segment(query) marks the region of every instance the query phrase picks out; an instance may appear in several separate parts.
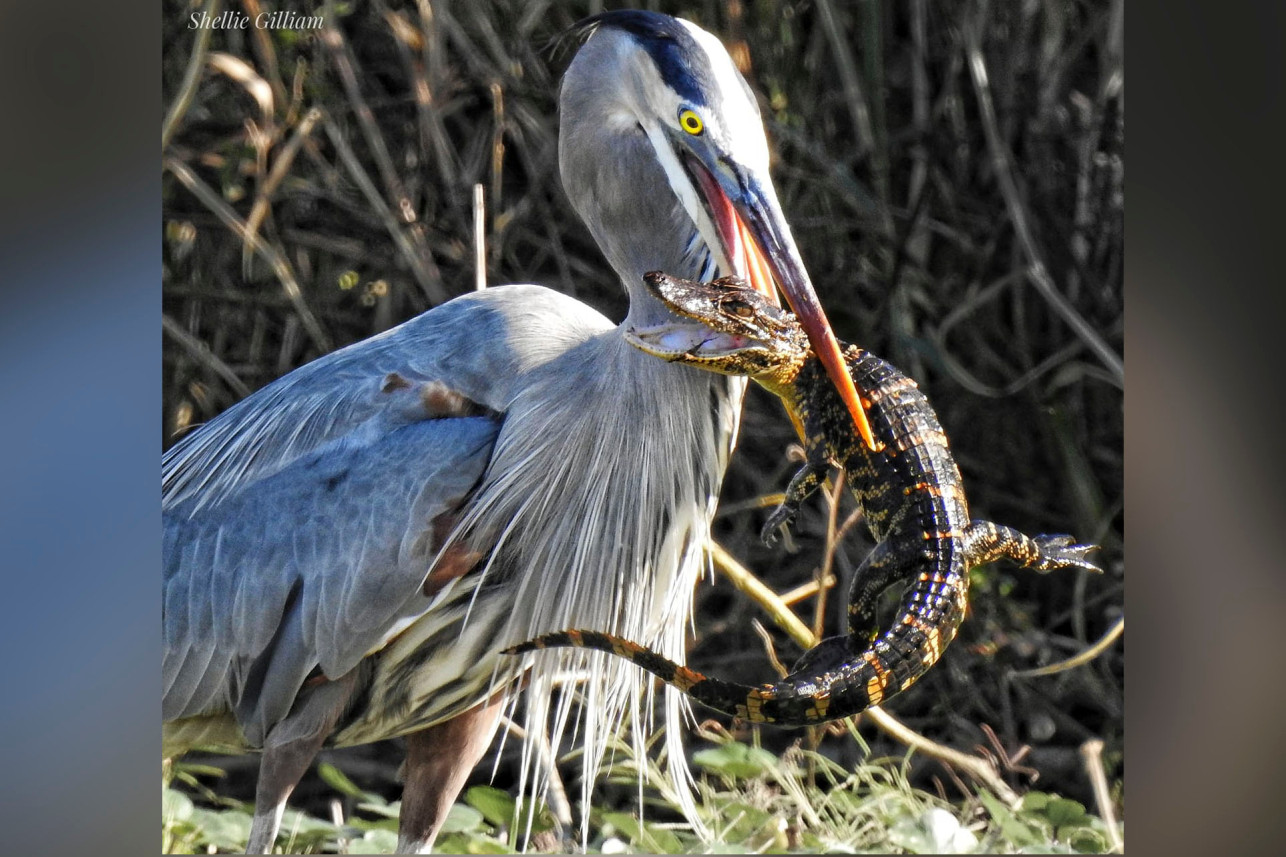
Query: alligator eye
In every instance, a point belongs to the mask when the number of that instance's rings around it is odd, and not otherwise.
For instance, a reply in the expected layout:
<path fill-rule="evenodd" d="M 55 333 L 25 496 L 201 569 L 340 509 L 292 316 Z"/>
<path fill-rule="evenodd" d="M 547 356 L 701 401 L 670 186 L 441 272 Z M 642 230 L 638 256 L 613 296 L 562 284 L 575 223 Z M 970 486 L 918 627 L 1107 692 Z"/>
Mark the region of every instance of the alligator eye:
<path fill-rule="evenodd" d="M 730 307 L 733 314 L 740 318 L 745 319 L 752 317 L 755 314 L 753 310 L 747 303 L 737 302 Z"/>

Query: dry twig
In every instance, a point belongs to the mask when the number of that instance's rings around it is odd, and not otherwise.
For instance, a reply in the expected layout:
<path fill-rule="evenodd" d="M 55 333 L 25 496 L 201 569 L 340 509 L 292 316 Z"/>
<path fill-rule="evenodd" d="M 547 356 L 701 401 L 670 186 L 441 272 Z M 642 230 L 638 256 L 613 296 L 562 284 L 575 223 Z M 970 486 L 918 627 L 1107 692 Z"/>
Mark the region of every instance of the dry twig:
<path fill-rule="evenodd" d="M 998 127 L 981 45 L 982 19 L 977 19 L 965 28 L 969 68 L 981 114 L 983 128 L 996 173 L 996 177 L 1012 223 L 1028 261 L 1027 273 L 1030 280 L 1046 301 L 1108 369 L 1114 382 L 1121 387 L 1125 384 L 1123 361 L 1057 288 L 1052 279 L 1042 255 L 1037 248 L 1030 224 L 1031 219 L 1023 202 L 1013 175 L 1011 155 L 1004 143 Z"/>
<path fill-rule="evenodd" d="M 333 349 L 330 339 L 321 327 L 309 306 L 287 260 L 268 243 L 249 231 L 246 224 L 226 202 L 197 176 L 185 163 L 176 158 L 168 157 L 163 160 L 163 166 L 173 174 L 211 211 L 244 242 L 252 246 L 268 263 L 277 276 L 309 335 L 320 352 L 326 353 Z"/>
<path fill-rule="evenodd" d="M 199 28 L 195 37 L 192 52 L 186 67 L 184 76 L 178 91 L 163 122 L 161 144 L 161 151 L 165 151 L 181 121 L 191 104 L 201 79 L 213 28 Z M 218 14 L 221 0 L 207 0 L 204 12 L 212 17 Z"/>
<path fill-rule="evenodd" d="M 1114 806 L 1109 793 L 1108 785 L 1102 761 L 1103 741 L 1099 739 L 1092 739 L 1081 745 L 1080 752 L 1091 781 L 1097 807 L 1107 829 L 1112 843 L 1112 850 L 1116 853 L 1123 853 L 1123 844 L 1115 814 Z"/>

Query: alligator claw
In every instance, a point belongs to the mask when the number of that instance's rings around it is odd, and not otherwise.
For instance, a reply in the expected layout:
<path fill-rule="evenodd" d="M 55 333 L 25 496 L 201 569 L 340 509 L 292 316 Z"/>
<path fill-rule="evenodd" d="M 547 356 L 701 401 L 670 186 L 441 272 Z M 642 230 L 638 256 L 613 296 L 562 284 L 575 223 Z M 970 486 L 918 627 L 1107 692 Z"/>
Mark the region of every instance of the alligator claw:
<path fill-rule="evenodd" d="M 775 509 L 761 530 L 760 539 L 765 545 L 770 546 L 775 544 L 781 531 L 793 521 L 796 512 L 786 504 L 782 504 Z"/>
<path fill-rule="evenodd" d="M 1039 547 L 1043 561 L 1034 568 L 1039 571 L 1047 571 L 1066 566 L 1075 566 L 1102 574 L 1103 569 L 1085 557 L 1089 552 L 1098 549 L 1098 545 L 1086 544 L 1077 544 L 1073 536 L 1065 534 L 1042 534 L 1031 538 Z"/>

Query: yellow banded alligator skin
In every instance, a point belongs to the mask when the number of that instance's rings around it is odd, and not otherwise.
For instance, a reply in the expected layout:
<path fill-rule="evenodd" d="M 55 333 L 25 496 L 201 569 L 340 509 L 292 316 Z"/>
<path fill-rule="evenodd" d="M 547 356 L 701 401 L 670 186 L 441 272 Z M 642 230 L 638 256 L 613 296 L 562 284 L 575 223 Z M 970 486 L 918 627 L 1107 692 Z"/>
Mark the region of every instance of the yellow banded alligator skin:
<path fill-rule="evenodd" d="M 849 633 L 828 638 L 803 655 L 783 680 L 754 687 L 715 679 L 675 663 L 638 644 L 601 632 L 573 630 L 542 635 L 508 650 L 513 654 L 551 647 L 570 646 L 606 651 L 628 659 L 710 708 L 754 722 L 799 726 L 845 717 L 881 703 L 910 686 L 935 663 L 955 636 L 966 611 L 969 567 L 1003 558 L 1040 571 L 1069 566 L 1100 570 L 1084 556 L 1095 548 L 1063 535 L 1032 536 L 986 521 L 970 521 L 960 475 L 935 412 L 913 381 L 884 360 L 849 344 L 843 353 L 878 443 L 873 452 L 856 433 L 852 419 L 794 318 L 733 277 L 701 284 L 651 272 L 645 278 L 651 291 L 682 318 L 672 323 L 629 331 L 627 338 L 637 347 L 662 358 L 726 374 L 748 376 L 782 398 L 805 439 L 807 461 L 790 482 L 784 502 L 771 515 L 762 535 L 769 542 L 820 484 L 834 462 L 841 463 L 876 544 L 855 575 L 848 604 Z M 897 584 L 907 587 L 892 627 L 880 634 L 874 610 L 881 592 Z"/>

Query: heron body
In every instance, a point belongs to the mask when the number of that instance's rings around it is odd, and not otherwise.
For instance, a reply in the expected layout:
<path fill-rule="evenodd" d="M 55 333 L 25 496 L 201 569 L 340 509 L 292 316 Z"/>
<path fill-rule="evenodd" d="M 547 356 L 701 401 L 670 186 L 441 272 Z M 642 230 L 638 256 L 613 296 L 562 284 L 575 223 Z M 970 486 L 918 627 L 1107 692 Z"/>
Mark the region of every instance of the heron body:
<path fill-rule="evenodd" d="M 167 756 L 192 748 L 263 752 L 248 851 L 270 849 L 288 796 L 321 746 L 342 746 L 406 735 L 408 752 L 398 850 L 427 850 L 465 777 L 486 749 L 520 668 L 499 651 L 532 636 L 575 625 L 604 628 L 682 660 L 684 630 L 711 516 L 735 434 L 744 381 L 668 364 L 630 347 L 622 332 L 630 326 L 664 324 L 670 311 L 642 287 L 642 272 L 659 269 L 694 278 L 739 273 L 769 295 L 776 279 L 821 354 L 835 345 L 768 179 L 767 149 L 753 97 L 716 38 L 688 23 L 648 12 L 598 15 L 579 26 L 589 35 L 565 73 L 560 99 L 560 167 L 567 194 L 630 295 L 630 309 L 621 326 L 575 300 L 535 285 L 502 286 L 454 299 L 391 330 L 318 359 L 259 390 L 177 443 L 163 458 L 163 750 Z M 639 725 L 650 708 L 630 667 L 598 654 L 571 652 L 533 667 L 525 676 L 527 730 L 538 735 L 551 719 L 554 745 L 568 718 L 566 695 L 551 713 L 553 677 L 587 663 L 591 675 L 579 734 L 585 750 L 585 803 L 609 733 L 625 717 Z M 677 694 L 667 697 L 671 773 L 686 794 Z"/>

